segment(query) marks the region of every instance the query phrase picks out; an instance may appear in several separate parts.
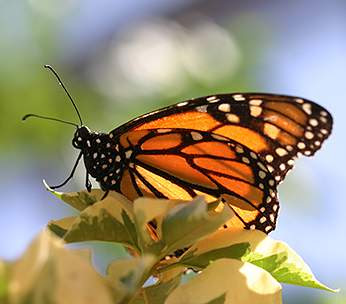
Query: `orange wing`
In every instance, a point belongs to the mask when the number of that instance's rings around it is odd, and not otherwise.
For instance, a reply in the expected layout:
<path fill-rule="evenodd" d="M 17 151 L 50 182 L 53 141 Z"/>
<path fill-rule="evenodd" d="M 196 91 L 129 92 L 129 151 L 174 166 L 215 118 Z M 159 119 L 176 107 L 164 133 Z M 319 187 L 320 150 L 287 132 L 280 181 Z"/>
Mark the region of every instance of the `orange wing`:
<path fill-rule="evenodd" d="M 170 129 L 161 128 L 153 130 L 142 130 L 125 133 L 120 138 L 120 147 L 122 151 L 131 151 L 127 158 L 127 163 L 120 179 L 118 190 L 130 199 L 134 199 L 141 196 L 175 199 L 191 200 L 195 195 L 204 195 L 209 203 L 219 197 L 232 208 L 236 215 L 227 225 L 240 226 L 249 229 L 258 229 L 268 233 L 275 228 L 279 206 L 276 195 L 276 183 L 263 161 L 259 159 L 256 152 L 233 140 L 217 134 L 187 129 Z"/>
<path fill-rule="evenodd" d="M 293 166 L 295 158 L 301 154 L 308 156 L 312 155 L 319 149 L 323 142 L 330 134 L 332 127 L 332 117 L 324 108 L 308 100 L 296 97 L 269 94 L 249 93 L 244 94 L 236 93 L 203 97 L 192 100 L 181 102 L 175 105 L 143 115 L 112 131 L 114 136 L 119 136 L 124 133 L 137 130 L 147 130 L 161 128 L 182 128 L 219 134 L 235 141 L 247 147 L 258 154 L 278 182 L 282 181 L 286 174 Z"/>

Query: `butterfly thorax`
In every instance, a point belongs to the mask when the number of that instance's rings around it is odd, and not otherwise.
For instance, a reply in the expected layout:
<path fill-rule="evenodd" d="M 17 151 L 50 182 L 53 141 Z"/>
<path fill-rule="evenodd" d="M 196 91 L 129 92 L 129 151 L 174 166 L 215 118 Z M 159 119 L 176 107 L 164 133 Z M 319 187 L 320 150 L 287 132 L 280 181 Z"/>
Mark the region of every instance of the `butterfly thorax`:
<path fill-rule="evenodd" d="M 121 160 L 125 159 L 124 154 L 120 148 L 119 144 L 115 138 L 109 136 L 109 134 L 90 131 L 86 126 L 83 126 L 78 128 L 74 135 L 72 143 L 75 148 L 80 149 L 83 155 L 85 165 L 87 172 L 99 182 L 102 189 L 107 190 L 114 189 L 123 169 L 126 164 Z"/>

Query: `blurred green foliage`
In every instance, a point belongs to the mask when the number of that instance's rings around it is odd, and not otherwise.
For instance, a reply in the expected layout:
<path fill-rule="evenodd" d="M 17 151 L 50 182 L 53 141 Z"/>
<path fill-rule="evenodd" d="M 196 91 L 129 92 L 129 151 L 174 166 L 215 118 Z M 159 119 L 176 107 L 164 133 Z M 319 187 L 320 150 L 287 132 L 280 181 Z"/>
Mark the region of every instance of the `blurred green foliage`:
<path fill-rule="evenodd" d="M 251 73 L 260 63 L 261 57 L 265 49 L 259 49 L 253 37 L 268 42 L 270 36 L 265 34 L 268 30 L 263 22 L 254 16 L 247 16 L 248 26 L 244 26 L 244 22 L 240 22 L 240 18 L 235 18 L 226 26 L 231 30 L 242 56 L 238 69 L 239 73 L 231 71 L 216 83 L 210 84 L 198 80 L 186 71 L 184 73 L 184 86 L 168 97 L 163 90 L 149 96 L 135 87 L 130 88 L 137 93 L 125 103 L 101 93 L 90 81 L 89 68 L 93 62 L 104 59 L 104 49 L 107 43 L 95 47 L 95 52 L 91 58 L 74 58 L 69 56 L 69 46 L 65 45 L 66 23 L 78 11 L 73 10 L 57 20 L 35 10 L 30 3 L 18 1 L 2 2 L 0 12 L 0 47 L 1 51 L 0 62 L 0 111 L 1 115 L 0 128 L 7 131 L 1 133 L 1 154 L 12 154 L 39 153 L 40 157 L 57 151 L 71 139 L 73 131 L 69 126 L 43 121 L 28 121 L 24 126 L 20 118 L 27 113 L 34 113 L 51 116 L 73 121 L 77 121 L 74 111 L 63 91 L 57 84 L 55 79 L 42 68 L 43 64 L 50 64 L 55 67 L 77 103 L 86 124 L 93 129 L 108 131 L 134 117 L 154 109 L 185 99 L 215 93 L 252 89 L 256 89 L 255 78 Z M 176 79 L 178 87 L 180 79 Z"/>

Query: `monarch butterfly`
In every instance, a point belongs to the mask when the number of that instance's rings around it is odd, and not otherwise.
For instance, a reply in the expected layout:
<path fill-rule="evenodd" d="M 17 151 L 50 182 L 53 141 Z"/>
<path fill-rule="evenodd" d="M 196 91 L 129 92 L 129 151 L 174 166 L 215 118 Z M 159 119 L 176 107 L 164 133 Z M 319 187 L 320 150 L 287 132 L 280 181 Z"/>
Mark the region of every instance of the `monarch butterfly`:
<path fill-rule="evenodd" d="M 72 143 L 80 152 L 70 175 L 63 183 L 52 188 L 62 187 L 71 179 L 80 160 L 83 156 L 86 169 L 86 188 L 90 191 L 91 187 L 89 175 L 96 179 L 106 194 L 110 191 L 120 192 L 131 200 L 141 196 L 188 200 L 197 195 L 204 195 L 209 202 L 219 199 L 228 204 L 236 215 L 227 225 L 241 226 L 247 229 L 257 229 L 268 233 L 275 229 L 279 206 L 277 195 L 277 186 L 285 177 L 299 155 L 312 156 L 319 148 L 332 131 L 332 118 L 327 110 L 313 102 L 299 97 L 261 93 L 238 93 L 207 96 L 180 102 L 174 105 L 142 115 L 107 133 L 92 132 L 83 123 L 79 112 L 73 100 L 58 75 L 51 66 L 45 66 L 53 73 L 65 91 L 75 109 L 81 125 L 57 119 L 33 114 L 24 115 L 23 120 L 29 117 L 38 117 L 71 124 L 77 128 Z"/>

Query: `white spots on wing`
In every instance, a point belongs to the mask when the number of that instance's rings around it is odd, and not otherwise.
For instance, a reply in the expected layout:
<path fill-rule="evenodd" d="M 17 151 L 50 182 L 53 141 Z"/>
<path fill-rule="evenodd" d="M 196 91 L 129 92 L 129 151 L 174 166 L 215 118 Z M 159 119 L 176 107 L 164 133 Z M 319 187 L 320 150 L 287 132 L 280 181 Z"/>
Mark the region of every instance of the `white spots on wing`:
<path fill-rule="evenodd" d="M 264 126 L 264 130 L 263 128 L 264 134 L 273 139 L 276 139 L 280 132 L 280 129 L 276 127 L 276 126 L 270 123 L 265 123 Z"/>
<path fill-rule="evenodd" d="M 274 168 L 270 165 L 267 166 L 269 172 L 272 173 L 274 170 Z"/>
<path fill-rule="evenodd" d="M 258 174 L 261 179 L 264 179 L 266 177 L 266 173 L 265 172 L 260 170 Z"/>
<path fill-rule="evenodd" d="M 236 94 L 232 96 L 234 100 L 238 101 L 242 101 L 246 100 L 244 96 L 241 94 Z"/>
<path fill-rule="evenodd" d="M 86 142 L 88 147 L 92 147 L 91 146 L 90 140 L 87 140 Z"/>
<path fill-rule="evenodd" d="M 101 141 L 98 137 L 96 140 L 96 144 L 97 142 L 98 144 L 102 142 Z"/>
<path fill-rule="evenodd" d="M 275 213 L 278 209 L 278 204 L 274 204 L 272 208 Z"/>
<path fill-rule="evenodd" d="M 207 110 L 208 106 L 206 105 L 200 105 L 202 106 L 198 106 L 194 109 L 196 109 L 196 111 L 201 112 L 205 112 L 203 113 L 207 112 Z"/>
<path fill-rule="evenodd" d="M 326 116 L 324 117 L 328 116 L 328 113 L 326 111 L 322 110 L 320 113 L 321 116 Z"/>
<path fill-rule="evenodd" d="M 158 134 L 159 133 L 167 133 L 172 131 L 172 129 L 166 128 L 162 129 L 158 129 L 156 130 Z"/>
<path fill-rule="evenodd" d="M 320 119 L 323 123 L 327 123 L 327 118 L 325 117 L 320 117 Z"/>
<path fill-rule="evenodd" d="M 269 216 L 271 222 L 274 222 L 275 220 L 275 216 L 272 212 Z"/>
<path fill-rule="evenodd" d="M 93 154 L 93 158 L 96 159 L 98 155 L 96 152 L 94 153 Z"/>
<path fill-rule="evenodd" d="M 254 99 L 250 100 L 249 104 L 253 106 L 257 106 L 261 105 L 263 101 L 259 99 Z"/>
<path fill-rule="evenodd" d="M 265 218 L 264 216 L 260 218 L 259 222 L 262 223 L 266 222 L 267 218 L 266 220 L 266 216 Z"/>
<path fill-rule="evenodd" d="M 264 171 L 268 171 L 266 167 L 265 167 L 263 163 L 259 162 L 257 162 L 257 165 Z"/>
<path fill-rule="evenodd" d="M 227 113 L 226 116 L 227 120 L 232 123 L 239 123 L 240 121 L 240 119 L 238 115 L 230 113 Z"/>
<path fill-rule="evenodd" d="M 120 155 L 117 155 L 115 159 L 116 162 L 120 162 L 121 160 L 121 159 Z"/>
<path fill-rule="evenodd" d="M 184 106 L 188 104 L 188 101 L 183 101 L 185 102 L 181 102 L 176 105 L 179 107 L 180 107 Z"/>
<path fill-rule="evenodd" d="M 82 141 L 82 138 L 80 137 L 77 138 L 78 141 Z"/>
<path fill-rule="evenodd" d="M 316 127 L 318 124 L 318 120 L 314 118 L 310 118 L 312 119 L 309 119 L 309 124 L 312 126 Z"/>
<path fill-rule="evenodd" d="M 244 153 L 244 150 L 242 146 L 236 145 L 235 149 L 237 153 L 241 153 L 239 154 Z"/>
<path fill-rule="evenodd" d="M 300 149 L 304 149 L 306 146 L 303 142 L 299 142 L 297 145 L 298 148 Z"/>
<path fill-rule="evenodd" d="M 271 230 L 272 230 L 272 226 L 268 225 L 270 226 L 266 226 L 265 228 L 265 232 L 267 232 Z"/>
<path fill-rule="evenodd" d="M 112 185 L 116 184 L 116 182 L 113 178 L 111 182 Z"/>
<path fill-rule="evenodd" d="M 286 155 L 288 154 L 287 150 L 281 147 L 277 148 L 276 148 L 275 152 L 281 157 Z"/>
<path fill-rule="evenodd" d="M 254 117 L 256 117 L 260 116 L 262 112 L 262 108 L 258 106 L 250 106 L 250 115 Z"/>
<path fill-rule="evenodd" d="M 125 153 L 126 158 L 129 159 L 131 156 L 133 151 L 131 150 L 127 150 Z"/>
<path fill-rule="evenodd" d="M 192 132 L 190 133 L 193 140 L 198 141 L 202 139 L 203 139 L 203 137 L 200 133 L 196 132 Z"/>
<path fill-rule="evenodd" d="M 134 163 L 132 162 L 130 162 L 129 165 L 130 168 L 134 168 Z"/>
<path fill-rule="evenodd" d="M 113 161 L 112 158 L 109 158 L 108 161 L 110 163 L 114 162 Z"/>
<path fill-rule="evenodd" d="M 266 161 L 270 163 L 274 160 L 274 158 L 271 154 L 267 154 L 265 157 Z"/>
<path fill-rule="evenodd" d="M 116 169 L 115 173 L 118 174 L 120 173 L 120 168 Z"/>
<path fill-rule="evenodd" d="M 303 109 L 305 113 L 307 113 L 309 115 L 313 114 L 312 113 L 311 108 L 311 104 L 307 103 L 304 103 L 302 106 Z"/>
<path fill-rule="evenodd" d="M 300 98 L 296 98 L 295 101 L 300 104 L 303 104 L 304 102 L 304 100 Z"/>
<path fill-rule="evenodd" d="M 271 189 L 269 189 L 269 192 L 271 197 L 275 197 L 275 192 Z"/>
<path fill-rule="evenodd" d="M 107 143 L 106 146 L 108 148 L 110 148 L 111 144 L 110 146 L 110 143 Z"/>
<path fill-rule="evenodd" d="M 261 183 L 259 183 L 259 188 L 263 190 L 264 189 L 264 185 Z"/>
<path fill-rule="evenodd" d="M 269 195 L 266 200 L 266 204 L 267 202 L 269 204 L 272 200 L 272 199 Z"/>
<path fill-rule="evenodd" d="M 252 230 L 255 230 L 256 228 L 257 227 L 253 224 L 249 227 L 251 231 Z"/>
<path fill-rule="evenodd" d="M 258 158 L 256 153 L 252 151 L 251 150 L 250 155 L 253 159 L 257 159 Z"/>
<path fill-rule="evenodd" d="M 103 164 L 102 167 L 102 169 L 106 169 L 107 168 L 107 164 Z"/>
<path fill-rule="evenodd" d="M 242 161 L 247 164 L 251 163 L 250 162 L 250 161 L 247 157 L 243 156 L 245 157 L 242 157 Z"/>
<path fill-rule="evenodd" d="M 327 133 L 329 132 L 325 129 L 321 129 L 321 133 L 325 135 L 329 134 Z"/>
<path fill-rule="evenodd" d="M 272 179 L 271 178 L 268 182 L 270 186 L 274 186 L 275 185 L 275 181 Z"/>
<path fill-rule="evenodd" d="M 313 143 L 317 146 L 320 146 L 321 144 L 321 142 L 320 141 L 316 141 Z"/>
<path fill-rule="evenodd" d="M 281 179 L 281 177 L 279 176 L 275 176 L 275 180 L 278 181 L 282 180 Z"/>
<path fill-rule="evenodd" d="M 231 107 L 230 104 L 226 103 L 221 103 L 223 104 L 218 105 L 218 110 L 224 112 L 229 112 L 231 111 Z"/>
<path fill-rule="evenodd" d="M 287 145 L 286 147 L 287 151 L 293 151 L 293 147 L 291 145 Z"/>
<path fill-rule="evenodd" d="M 305 136 L 307 139 L 311 139 L 315 136 L 314 135 L 312 132 L 308 131 L 306 133 L 305 131 Z"/>
<path fill-rule="evenodd" d="M 306 151 L 304 151 L 304 155 L 309 156 L 313 153 L 312 152 L 308 150 Z"/>
<path fill-rule="evenodd" d="M 261 207 L 260 210 L 260 212 L 263 212 L 261 213 L 265 212 L 265 207 Z"/>
<path fill-rule="evenodd" d="M 105 176 L 103 179 L 104 182 L 106 182 L 108 178 L 108 176 Z"/>
<path fill-rule="evenodd" d="M 294 160 L 292 159 L 291 159 L 287 161 L 287 164 L 291 166 L 295 165 L 294 164 Z"/>
<path fill-rule="evenodd" d="M 284 171 L 286 169 L 286 165 L 282 163 L 282 165 L 281 163 L 279 167 L 281 171 Z"/>
<path fill-rule="evenodd" d="M 111 138 L 115 137 L 114 136 L 113 133 L 110 133 L 109 136 Z"/>
<path fill-rule="evenodd" d="M 215 96 L 211 96 L 206 99 L 209 103 L 214 103 L 219 101 L 221 99 L 219 99 Z"/>
<path fill-rule="evenodd" d="M 101 158 L 105 158 L 105 154 L 101 154 Z"/>

